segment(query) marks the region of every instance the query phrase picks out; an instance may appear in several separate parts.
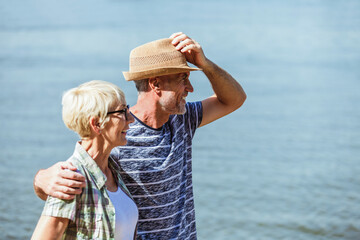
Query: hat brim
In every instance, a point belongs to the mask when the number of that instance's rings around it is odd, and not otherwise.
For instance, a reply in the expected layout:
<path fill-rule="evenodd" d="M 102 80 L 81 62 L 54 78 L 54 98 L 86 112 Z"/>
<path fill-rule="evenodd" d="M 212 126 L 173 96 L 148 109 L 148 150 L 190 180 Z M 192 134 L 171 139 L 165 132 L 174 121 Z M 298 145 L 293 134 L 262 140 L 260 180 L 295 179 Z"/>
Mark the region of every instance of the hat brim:
<path fill-rule="evenodd" d="M 160 67 L 162 68 L 157 68 L 149 70 L 136 72 L 123 72 L 124 78 L 128 81 L 132 81 L 145 79 L 158 76 L 162 76 L 167 75 L 180 73 L 190 71 L 199 71 L 203 70 L 199 68 L 187 67 Z"/>

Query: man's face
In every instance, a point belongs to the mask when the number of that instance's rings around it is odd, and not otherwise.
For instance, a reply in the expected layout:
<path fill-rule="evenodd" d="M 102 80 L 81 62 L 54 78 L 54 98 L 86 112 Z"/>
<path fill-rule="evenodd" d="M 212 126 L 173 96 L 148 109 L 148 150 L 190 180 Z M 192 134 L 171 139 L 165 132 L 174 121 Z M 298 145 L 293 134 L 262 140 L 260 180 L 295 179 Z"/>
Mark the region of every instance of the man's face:
<path fill-rule="evenodd" d="M 186 103 L 186 98 L 189 92 L 193 92 L 193 88 L 189 80 L 190 72 L 184 72 L 184 73 L 169 75 L 160 77 L 164 83 L 164 88 L 159 102 L 163 109 L 164 110 L 172 115 L 175 114 L 184 114 L 186 111 L 185 105 Z"/>

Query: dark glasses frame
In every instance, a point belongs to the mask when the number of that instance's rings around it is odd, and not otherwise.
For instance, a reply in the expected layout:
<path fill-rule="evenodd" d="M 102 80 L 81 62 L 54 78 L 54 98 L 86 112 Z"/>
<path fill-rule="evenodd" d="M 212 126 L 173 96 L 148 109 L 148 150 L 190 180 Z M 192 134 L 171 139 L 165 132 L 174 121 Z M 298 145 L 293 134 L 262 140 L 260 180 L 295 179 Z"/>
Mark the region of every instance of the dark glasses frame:
<path fill-rule="evenodd" d="M 127 119 L 128 121 L 128 114 L 130 114 L 129 110 L 129 106 L 128 104 L 125 108 L 120 110 L 108 112 L 107 115 L 117 113 L 124 113 L 126 121 Z"/>

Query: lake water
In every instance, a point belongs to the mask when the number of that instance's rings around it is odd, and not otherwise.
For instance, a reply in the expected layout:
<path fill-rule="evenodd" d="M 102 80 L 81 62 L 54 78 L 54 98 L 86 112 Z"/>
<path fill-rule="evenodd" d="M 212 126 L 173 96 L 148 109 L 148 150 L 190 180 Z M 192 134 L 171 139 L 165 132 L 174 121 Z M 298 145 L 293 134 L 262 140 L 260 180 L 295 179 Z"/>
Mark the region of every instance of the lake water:
<path fill-rule="evenodd" d="M 130 105 L 136 103 L 136 93 L 133 83 L 126 83 L 120 72 L 128 69 L 128 56 L 131 49 L 146 42 L 167 37 L 173 32 L 182 31 L 200 42 L 207 56 L 231 73 L 243 85 L 248 97 L 243 107 L 225 118 L 198 130 L 194 139 L 193 168 L 198 239 L 266 239 L 317 240 L 360 239 L 360 18 L 360 1 L 301 0 L 289 1 L 272 0 L 236 1 L 121 1 L 109 0 L 17 1 L 0 1 L 0 114 L 1 118 L 0 155 L 0 239 L 29 239 L 41 212 L 44 203 L 33 194 L 32 180 L 36 172 L 68 157 L 73 151 L 76 135 L 66 129 L 61 119 L 61 96 L 63 91 L 89 80 L 100 79 L 116 83 L 124 90 Z M 201 100 L 211 94 L 211 88 L 201 72 L 193 72 L 191 77 L 195 92 L 189 96 L 190 101 Z"/>

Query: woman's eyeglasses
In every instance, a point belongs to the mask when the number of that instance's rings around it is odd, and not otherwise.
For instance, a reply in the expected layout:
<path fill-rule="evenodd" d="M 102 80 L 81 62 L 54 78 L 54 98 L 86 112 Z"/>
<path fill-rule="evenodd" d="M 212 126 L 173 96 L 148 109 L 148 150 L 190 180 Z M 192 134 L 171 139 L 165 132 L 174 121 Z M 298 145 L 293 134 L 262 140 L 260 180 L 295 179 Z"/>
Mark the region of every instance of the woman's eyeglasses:
<path fill-rule="evenodd" d="M 130 114 L 129 109 L 129 105 L 127 105 L 126 108 L 120 110 L 108 112 L 107 115 L 117 113 L 123 113 L 125 115 L 125 119 L 128 120 L 128 114 Z"/>

